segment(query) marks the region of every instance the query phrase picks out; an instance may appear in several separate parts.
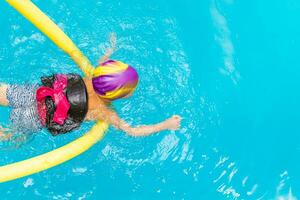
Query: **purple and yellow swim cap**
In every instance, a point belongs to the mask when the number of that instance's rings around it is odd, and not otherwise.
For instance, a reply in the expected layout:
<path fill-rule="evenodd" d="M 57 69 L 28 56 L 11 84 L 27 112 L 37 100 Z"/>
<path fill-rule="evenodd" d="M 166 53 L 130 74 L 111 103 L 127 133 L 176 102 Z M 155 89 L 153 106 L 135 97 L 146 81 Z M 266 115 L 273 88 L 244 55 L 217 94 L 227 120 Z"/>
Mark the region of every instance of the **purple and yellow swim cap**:
<path fill-rule="evenodd" d="M 105 62 L 100 64 L 95 70 L 93 74 L 92 82 L 94 90 L 100 97 L 109 100 L 115 100 L 126 96 L 134 91 L 137 85 L 138 81 L 138 75 L 136 71 L 133 67 L 119 61 L 109 60 Z"/>

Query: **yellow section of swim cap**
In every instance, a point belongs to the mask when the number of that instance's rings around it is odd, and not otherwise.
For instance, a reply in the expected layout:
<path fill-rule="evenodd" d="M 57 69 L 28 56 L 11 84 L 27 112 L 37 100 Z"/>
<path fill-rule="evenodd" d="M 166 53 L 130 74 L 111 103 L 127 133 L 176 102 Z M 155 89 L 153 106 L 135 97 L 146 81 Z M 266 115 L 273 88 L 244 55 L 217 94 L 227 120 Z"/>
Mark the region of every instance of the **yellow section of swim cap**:
<path fill-rule="evenodd" d="M 96 68 L 93 73 L 94 78 L 95 77 L 103 75 L 109 75 L 114 74 L 121 73 L 127 69 L 128 67 L 128 65 L 122 62 L 118 61 L 114 61 L 112 62 L 104 64 L 106 65 L 101 65 Z"/>
<path fill-rule="evenodd" d="M 105 93 L 107 94 L 103 95 L 98 95 L 103 98 L 112 100 L 115 99 L 120 98 L 120 97 L 128 94 L 132 92 L 133 92 L 136 87 L 128 86 L 127 86 L 111 91 Z"/>

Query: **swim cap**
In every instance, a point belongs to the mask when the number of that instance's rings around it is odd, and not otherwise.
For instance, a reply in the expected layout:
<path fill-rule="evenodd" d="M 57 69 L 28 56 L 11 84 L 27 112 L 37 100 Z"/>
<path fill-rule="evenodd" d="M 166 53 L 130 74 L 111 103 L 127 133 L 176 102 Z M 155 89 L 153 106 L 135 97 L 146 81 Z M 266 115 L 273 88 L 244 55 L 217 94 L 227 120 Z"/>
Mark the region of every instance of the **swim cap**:
<path fill-rule="evenodd" d="M 109 100 L 115 100 L 126 96 L 134 91 L 137 85 L 138 81 L 138 75 L 136 71 L 133 67 L 119 61 L 109 60 L 99 65 L 95 70 L 93 74 L 92 82 L 94 90 L 100 97 Z"/>

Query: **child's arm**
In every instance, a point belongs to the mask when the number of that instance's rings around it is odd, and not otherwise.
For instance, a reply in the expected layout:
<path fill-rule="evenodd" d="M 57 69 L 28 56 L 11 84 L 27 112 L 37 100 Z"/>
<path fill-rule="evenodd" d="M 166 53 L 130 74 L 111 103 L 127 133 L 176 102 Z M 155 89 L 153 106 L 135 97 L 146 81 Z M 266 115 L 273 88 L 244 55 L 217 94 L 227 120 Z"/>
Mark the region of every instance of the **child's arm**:
<path fill-rule="evenodd" d="M 0 105 L 3 106 L 7 106 L 9 102 L 8 102 L 6 94 L 8 86 L 4 84 L 1 84 L 0 82 Z"/>
<path fill-rule="evenodd" d="M 135 127 L 131 127 L 131 126 L 121 119 L 119 117 L 116 113 L 108 108 L 103 108 L 105 109 L 101 109 L 101 113 L 99 117 L 102 119 L 106 122 L 114 126 L 115 128 L 120 129 L 124 131 L 129 135 L 134 136 L 146 136 L 164 130 L 176 130 L 180 128 L 181 117 L 176 115 L 175 115 L 168 119 L 162 122 L 152 125 L 144 125 Z"/>
<path fill-rule="evenodd" d="M 112 54 L 113 54 L 116 49 L 116 35 L 115 33 L 111 33 L 110 36 L 110 43 L 111 47 L 107 49 L 106 50 L 105 55 L 101 57 L 99 61 L 98 60 L 98 64 L 100 64 L 104 62 L 109 59 Z"/>
<path fill-rule="evenodd" d="M 181 120 L 180 116 L 176 115 L 175 115 L 162 122 L 152 125 L 144 125 L 135 127 L 131 127 L 127 124 L 125 123 L 119 127 L 123 130 L 128 134 L 134 136 L 145 136 L 150 135 L 157 132 L 164 130 L 176 130 L 180 128 L 180 124 Z"/>

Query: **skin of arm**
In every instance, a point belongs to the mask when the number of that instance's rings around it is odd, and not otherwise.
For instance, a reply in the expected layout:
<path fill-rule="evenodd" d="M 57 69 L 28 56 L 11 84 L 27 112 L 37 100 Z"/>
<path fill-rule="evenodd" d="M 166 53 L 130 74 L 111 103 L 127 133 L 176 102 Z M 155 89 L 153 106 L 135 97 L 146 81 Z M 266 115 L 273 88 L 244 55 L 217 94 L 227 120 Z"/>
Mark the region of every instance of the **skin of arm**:
<path fill-rule="evenodd" d="M 0 83 L 0 106 L 8 106 L 9 102 L 6 95 L 7 90 L 8 86 L 9 85 L 3 84 Z M 0 127 L 0 141 L 6 141 L 10 140 L 13 134 L 8 131 L 11 131 L 7 128 L 3 128 L 1 125 Z"/>
<path fill-rule="evenodd" d="M 6 95 L 6 93 L 8 86 L 4 84 L 0 84 L 0 105 L 3 106 L 7 106 L 9 102 L 8 101 Z"/>
<path fill-rule="evenodd" d="M 130 126 L 130 125 L 121 119 L 117 114 L 117 113 L 107 107 L 107 106 L 103 105 L 102 106 L 93 112 L 92 116 L 90 116 L 90 119 L 96 120 L 100 119 L 113 126 L 117 129 L 121 129 L 129 135 L 138 137 L 139 136 L 147 136 L 160 131 L 165 130 L 176 130 L 180 128 L 180 123 L 181 119 L 179 116 L 175 115 L 168 119 L 162 122 L 152 125 L 143 125 L 135 127 Z"/>
<path fill-rule="evenodd" d="M 89 109 L 85 120 L 102 120 L 118 129 L 121 129 L 129 135 L 134 136 L 145 136 L 164 130 L 176 130 L 180 128 L 180 124 L 181 118 L 175 115 L 168 119 L 160 123 L 152 125 L 145 125 L 136 127 L 132 127 L 118 116 L 116 112 L 110 109 L 109 106 L 111 102 L 107 102 L 102 99 L 94 92 L 91 79 L 86 78 L 84 79 L 87 89 L 89 98 L 88 105 Z"/>

